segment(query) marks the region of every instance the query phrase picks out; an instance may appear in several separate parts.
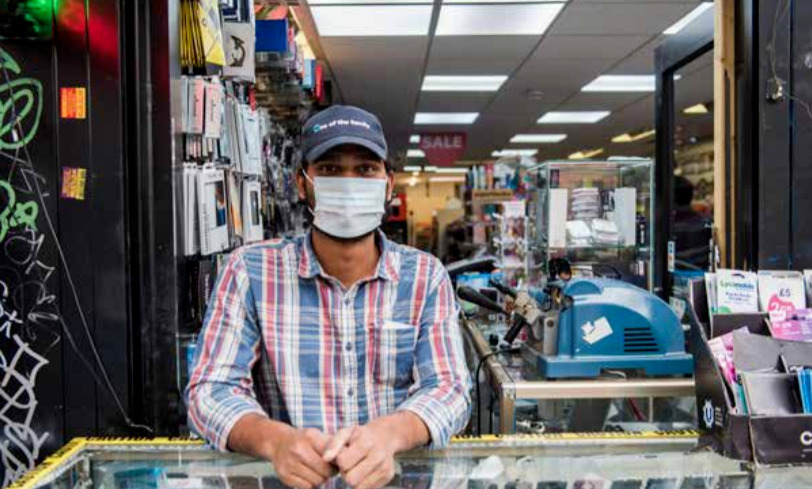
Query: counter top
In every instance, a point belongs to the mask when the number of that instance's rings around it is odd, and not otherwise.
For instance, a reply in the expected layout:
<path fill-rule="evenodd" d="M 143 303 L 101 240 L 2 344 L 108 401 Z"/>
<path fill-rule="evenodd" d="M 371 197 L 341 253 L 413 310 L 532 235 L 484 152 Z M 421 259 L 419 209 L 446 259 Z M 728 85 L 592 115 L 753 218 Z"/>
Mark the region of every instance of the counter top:
<path fill-rule="evenodd" d="M 812 467 L 755 468 L 695 447 L 695 433 L 687 432 L 674 434 L 617 434 L 493 437 L 456 439 L 447 450 L 434 452 L 418 450 L 398 456 L 399 473 L 389 486 L 416 489 L 609 489 L 796 488 L 812 486 Z M 97 489 L 279 489 L 284 487 L 277 478 L 270 463 L 233 454 L 222 454 L 209 449 L 199 441 L 175 439 L 75 439 L 10 488 Z M 344 488 L 343 482 L 338 476 L 326 484 L 331 488 Z"/>

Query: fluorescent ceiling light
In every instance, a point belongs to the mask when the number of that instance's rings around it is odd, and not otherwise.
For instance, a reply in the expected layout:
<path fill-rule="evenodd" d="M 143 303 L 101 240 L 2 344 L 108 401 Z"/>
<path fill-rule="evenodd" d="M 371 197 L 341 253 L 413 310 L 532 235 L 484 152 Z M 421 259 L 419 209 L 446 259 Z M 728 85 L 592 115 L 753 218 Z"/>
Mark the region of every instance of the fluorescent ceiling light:
<path fill-rule="evenodd" d="M 462 176 L 458 177 L 448 176 L 443 177 L 439 176 L 437 177 L 430 177 L 428 182 L 435 183 L 462 183 L 466 181 L 466 178 Z"/>
<path fill-rule="evenodd" d="M 543 4 L 513 4 L 491 5 L 443 5 L 436 30 L 436 35 L 441 36 L 470 35 L 540 35 L 544 33 L 555 19 L 565 3 L 545 3 Z"/>
<path fill-rule="evenodd" d="M 413 166 L 407 165 L 403 167 L 403 171 L 406 172 L 417 172 L 421 171 L 421 166 Z"/>
<path fill-rule="evenodd" d="M 415 116 L 415 124 L 473 124 L 478 117 L 479 113 L 424 113 L 418 112 Z"/>
<path fill-rule="evenodd" d="M 510 139 L 511 143 L 557 143 L 566 139 L 568 135 L 562 134 L 519 134 Z"/>
<path fill-rule="evenodd" d="M 497 157 L 495 158 L 504 157 L 527 156 L 533 156 L 537 154 L 538 150 L 530 149 L 503 149 L 505 150 L 495 151 L 492 153 L 492 157 Z"/>
<path fill-rule="evenodd" d="M 639 133 L 634 135 L 627 133 L 619 135 L 615 137 L 610 140 L 614 143 L 629 143 L 638 142 L 646 139 L 656 134 L 656 130 L 652 129 L 651 130 L 643 131 Z"/>
<path fill-rule="evenodd" d="M 656 88 L 656 77 L 653 75 L 603 75 L 598 77 L 590 83 L 582 88 L 582 92 L 654 92 Z"/>
<path fill-rule="evenodd" d="M 408 4 L 429 5 L 433 4 L 433 0 L 309 0 L 307 2 L 310 6 L 321 5 L 341 5 L 345 6 L 354 5 L 385 5 L 394 4 L 392 5 Z"/>
<path fill-rule="evenodd" d="M 575 111 L 571 112 L 548 112 L 538 120 L 538 124 L 564 124 L 587 123 L 596 123 L 607 117 L 611 113 L 608 111 Z"/>
<path fill-rule="evenodd" d="M 481 91 L 485 92 L 490 91 L 497 91 L 507 79 L 507 76 L 447 76 L 427 75 L 424 79 L 422 87 L 422 91 Z"/>
<path fill-rule="evenodd" d="M 581 151 L 571 154 L 568 158 L 573 160 L 582 159 L 590 159 L 603 153 L 604 150 L 601 148 L 598 149 Z"/>
<path fill-rule="evenodd" d="M 467 168 L 437 168 L 435 172 L 438 174 L 464 174 L 468 173 L 469 169 Z"/>
<path fill-rule="evenodd" d="M 443 4 L 486 4 L 509 3 L 514 4 L 531 3 L 535 4 L 548 3 L 561 3 L 561 0 L 443 0 Z"/>
<path fill-rule="evenodd" d="M 672 35 L 676 34 L 686 27 L 698 18 L 702 13 L 711 8 L 713 8 L 713 2 L 703 2 L 685 16 L 665 30 L 662 34 L 668 35 Z"/>
<path fill-rule="evenodd" d="M 412 135 L 410 138 L 409 143 L 412 144 L 419 144 L 420 142 L 420 136 L 418 135 Z"/>
<path fill-rule="evenodd" d="M 426 172 L 436 172 L 438 169 L 438 167 L 434 166 L 426 166 L 422 169 Z"/>
<path fill-rule="evenodd" d="M 384 6 L 319 6 L 310 8 L 320 36 L 325 37 L 343 37 L 352 36 L 356 37 L 381 36 L 424 36 L 428 34 L 432 10 L 432 5 L 388 5 Z"/>
<path fill-rule="evenodd" d="M 407 151 L 407 158 L 425 158 L 425 154 L 424 151 L 417 149 L 410 149 L 408 150 Z"/>
<path fill-rule="evenodd" d="M 701 103 L 685 108 L 683 111 L 684 114 L 694 115 L 705 114 L 710 113 L 706 105 Z"/>

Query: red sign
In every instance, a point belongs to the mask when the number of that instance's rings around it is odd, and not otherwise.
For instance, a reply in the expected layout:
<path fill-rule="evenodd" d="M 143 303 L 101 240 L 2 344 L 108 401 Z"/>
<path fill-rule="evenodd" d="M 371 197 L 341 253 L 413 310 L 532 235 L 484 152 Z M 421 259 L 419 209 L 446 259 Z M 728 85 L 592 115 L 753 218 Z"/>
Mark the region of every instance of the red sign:
<path fill-rule="evenodd" d="M 420 134 L 420 140 L 419 147 L 425 154 L 430 164 L 436 166 L 451 166 L 463 156 L 467 145 L 467 133 L 430 133 L 428 134 Z"/>

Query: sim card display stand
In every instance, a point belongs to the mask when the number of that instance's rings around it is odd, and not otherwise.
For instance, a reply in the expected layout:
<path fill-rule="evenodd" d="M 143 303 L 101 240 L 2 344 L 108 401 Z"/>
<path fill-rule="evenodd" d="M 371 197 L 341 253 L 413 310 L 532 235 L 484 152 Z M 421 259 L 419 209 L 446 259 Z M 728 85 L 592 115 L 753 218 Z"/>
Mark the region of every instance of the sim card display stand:
<path fill-rule="evenodd" d="M 706 301 L 703 280 L 697 280 L 692 283 L 691 334 L 691 350 L 694 356 L 699 424 L 703 441 L 727 457 L 754 461 L 759 464 L 812 464 L 812 414 L 805 413 L 803 402 L 803 387 L 798 380 L 798 372 L 812 367 L 812 343 L 781 340 L 771 337 L 768 319 L 765 313 L 741 313 L 715 314 L 710 318 L 695 306 Z M 723 368 L 713 344 L 726 336 L 732 340 L 732 374 Z"/>

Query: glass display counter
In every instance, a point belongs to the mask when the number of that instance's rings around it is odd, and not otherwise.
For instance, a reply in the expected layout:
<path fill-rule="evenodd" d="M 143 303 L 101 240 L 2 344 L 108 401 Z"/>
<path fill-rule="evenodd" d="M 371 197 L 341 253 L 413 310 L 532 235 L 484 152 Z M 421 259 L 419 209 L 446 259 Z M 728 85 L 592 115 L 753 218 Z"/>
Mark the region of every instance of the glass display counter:
<path fill-rule="evenodd" d="M 808 487 L 812 484 L 812 467 L 780 468 L 753 468 L 706 451 L 690 453 L 683 441 L 675 443 L 667 439 L 574 439 L 569 441 L 552 437 L 513 438 L 505 437 L 498 439 L 456 439 L 447 450 L 439 452 L 417 451 L 404 454 L 397 459 L 398 473 L 388 486 L 415 489 L 729 489 L 771 488 L 790 489 Z M 201 443 L 173 440 L 153 440 L 147 441 L 76 439 L 10 488 L 18 489 L 281 489 L 285 487 L 276 476 L 271 463 L 232 454 L 223 454 L 207 449 Z M 345 487 L 339 476 L 326 483 L 331 489 Z"/>

